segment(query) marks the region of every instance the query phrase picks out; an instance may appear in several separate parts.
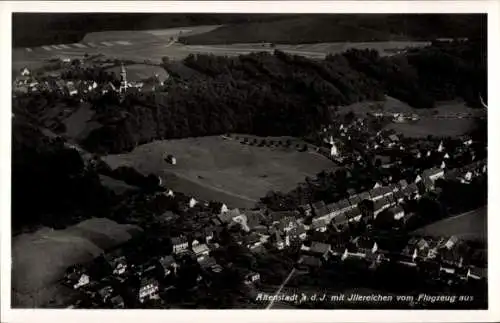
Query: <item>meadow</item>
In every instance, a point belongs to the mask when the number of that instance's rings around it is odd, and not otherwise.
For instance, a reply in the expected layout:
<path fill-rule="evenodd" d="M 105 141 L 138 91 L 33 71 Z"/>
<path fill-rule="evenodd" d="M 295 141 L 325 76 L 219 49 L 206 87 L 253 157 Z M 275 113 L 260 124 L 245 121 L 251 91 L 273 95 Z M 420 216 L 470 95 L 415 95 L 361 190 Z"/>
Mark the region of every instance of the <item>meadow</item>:
<path fill-rule="evenodd" d="M 328 159 L 314 152 L 299 152 L 292 148 L 262 147 L 243 145 L 237 140 L 227 139 L 217 136 L 158 141 L 138 146 L 130 153 L 104 156 L 103 159 L 113 168 L 121 166 L 130 166 L 145 174 L 152 173 L 161 176 L 166 186 L 171 189 L 180 191 L 207 200 L 217 200 L 225 203 L 232 207 L 251 207 L 270 190 L 287 191 L 292 189 L 307 176 L 313 176 L 322 170 L 335 168 L 335 164 Z M 177 160 L 177 165 L 171 165 L 165 162 L 163 158 L 164 154 L 173 154 Z"/>

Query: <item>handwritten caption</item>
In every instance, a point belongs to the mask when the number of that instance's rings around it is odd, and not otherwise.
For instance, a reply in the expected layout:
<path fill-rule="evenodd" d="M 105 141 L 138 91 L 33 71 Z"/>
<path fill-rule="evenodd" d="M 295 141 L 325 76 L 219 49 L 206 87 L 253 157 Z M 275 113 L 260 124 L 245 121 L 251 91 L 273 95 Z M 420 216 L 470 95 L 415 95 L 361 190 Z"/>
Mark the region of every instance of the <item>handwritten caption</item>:
<path fill-rule="evenodd" d="M 256 297 L 256 301 L 267 302 L 284 302 L 297 304 L 311 302 L 349 303 L 406 303 L 410 304 L 415 303 L 429 303 L 433 304 L 442 303 L 446 303 L 453 304 L 463 302 L 472 302 L 475 297 L 468 295 L 435 295 L 422 293 L 414 295 L 394 295 L 372 294 L 367 295 L 363 294 L 351 293 L 346 294 L 342 293 L 335 294 L 317 293 L 310 294 L 302 293 L 290 293 L 292 294 L 282 293 L 277 295 L 260 292 Z"/>

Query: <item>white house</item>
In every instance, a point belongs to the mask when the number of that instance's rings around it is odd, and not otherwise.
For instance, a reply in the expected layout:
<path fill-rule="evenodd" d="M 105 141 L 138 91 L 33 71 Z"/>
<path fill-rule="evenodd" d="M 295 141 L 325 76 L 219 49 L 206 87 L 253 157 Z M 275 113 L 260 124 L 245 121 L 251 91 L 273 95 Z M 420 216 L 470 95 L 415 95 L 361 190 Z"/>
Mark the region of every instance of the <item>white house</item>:
<path fill-rule="evenodd" d="M 443 152 L 444 150 L 443 142 L 441 141 L 437 149 L 437 152 Z"/>
<path fill-rule="evenodd" d="M 159 288 L 158 283 L 155 279 L 152 279 L 148 280 L 144 280 L 141 282 L 141 286 L 139 290 L 139 300 L 142 304 L 146 299 L 151 298 L 156 298 L 158 294 Z"/>
<path fill-rule="evenodd" d="M 224 213 L 228 212 L 229 210 L 226 204 L 222 204 L 220 212 L 221 214 Z"/>
<path fill-rule="evenodd" d="M 198 204 L 198 201 L 196 200 L 192 197 L 189 202 L 189 207 L 192 208 L 197 204 Z"/>
<path fill-rule="evenodd" d="M 337 157 L 339 154 L 338 148 L 337 147 L 333 141 L 331 143 L 331 147 L 330 156 L 333 157 Z"/>
<path fill-rule="evenodd" d="M 24 76 L 30 76 L 31 74 L 30 70 L 26 67 L 25 66 L 22 70 L 21 68 L 21 75 Z"/>
<path fill-rule="evenodd" d="M 90 283 L 90 277 L 86 274 L 82 274 L 79 279 L 77 283 L 72 287 L 75 289 L 77 289 Z"/>

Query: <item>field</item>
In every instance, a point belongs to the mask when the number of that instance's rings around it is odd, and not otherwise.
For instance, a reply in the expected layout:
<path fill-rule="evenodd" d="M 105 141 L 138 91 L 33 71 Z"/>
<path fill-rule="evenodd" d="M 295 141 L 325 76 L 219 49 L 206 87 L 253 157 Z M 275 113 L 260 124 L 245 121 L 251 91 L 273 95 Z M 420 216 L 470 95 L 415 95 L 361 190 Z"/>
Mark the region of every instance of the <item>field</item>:
<path fill-rule="evenodd" d="M 437 136 L 458 136 L 462 135 L 471 129 L 475 123 L 473 117 L 485 116 L 485 111 L 468 107 L 463 101 L 449 102 L 438 102 L 435 109 L 416 109 L 403 102 L 386 95 L 385 101 L 377 102 L 362 102 L 353 104 L 342 108 L 341 111 L 346 113 L 351 111 L 357 115 L 362 116 L 369 112 L 381 110 L 385 112 L 410 114 L 414 113 L 419 116 L 419 120 L 415 122 L 403 123 L 391 123 L 385 128 L 392 129 L 405 136 L 420 138 L 430 135 Z"/>
<path fill-rule="evenodd" d="M 426 46 L 429 42 L 389 41 L 358 42 L 315 43 L 293 44 L 276 44 L 275 48 L 271 48 L 269 44 L 257 43 L 235 44 L 185 45 L 181 43 L 171 41 L 171 37 L 176 37 L 181 31 L 183 36 L 198 35 L 215 30 L 220 26 L 198 26 L 158 30 L 132 31 L 110 31 L 91 33 L 87 34 L 80 43 L 48 45 L 34 48 L 13 48 L 13 69 L 18 70 L 23 67 L 37 68 L 45 60 L 56 57 L 80 58 L 87 54 L 91 55 L 99 53 L 111 58 L 126 59 L 140 61 L 149 60 L 155 63 L 160 63 L 163 56 L 167 56 L 171 59 L 178 60 L 185 58 L 188 54 L 198 54 L 207 53 L 218 55 L 230 56 L 262 51 L 272 52 L 277 49 L 290 53 L 318 59 L 324 58 L 327 54 L 341 52 L 351 48 L 375 48 L 383 55 L 393 54 L 391 50 L 417 46 Z"/>
<path fill-rule="evenodd" d="M 313 152 L 299 152 L 292 149 L 264 147 L 257 147 L 244 145 L 235 140 L 212 136 L 213 137 L 191 138 L 178 140 L 158 141 L 139 146 L 132 152 L 125 154 L 105 156 L 104 160 L 113 168 L 123 165 L 131 166 L 144 173 L 153 173 L 161 176 L 168 188 L 190 194 L 206 200 L 217 200 L 223 202 L 232 207 L 251 207 L 270 190 L 288 191 L 292 189 L 307 176 L 312 176 L 324 169 L 333 169 L 336 165 L 327 158 Z M 177 165 L 169 165 L 162 159 L 165 153 L 174 155 L 177 160 Z"/>
<path fill-rule="evenodd" d="M 94 218 L 62 230 L 55 230 L 43 228 L 34 233 L 22 234 L 12 238 L 12 287 L 13 291 L 12 302 L 12 307 L 41 307 L 45 306 L 56 297 L 61 297 L 60 292 L 65 289 L 58 286 L 59 280 L 63 278 L 64 271 L 71 265 L 88 261 L 97 256 L 105 250 L 115 247 L 125 242 L 141 230 L 135 226 L 118 224 L 110 220 L 101 218 Z M 64 295 L 67 296 L 71 293 L 67 290 Z"/>
<path fill-rule="evenodd" d="M 454 235 L 461 239 L 468 240 L 476 240 L 487 241 L 487 207 L 465 213 L 430 224 L 413 232 L 413 234 L 418 235 L 441 237 L 451 236 Z"/>

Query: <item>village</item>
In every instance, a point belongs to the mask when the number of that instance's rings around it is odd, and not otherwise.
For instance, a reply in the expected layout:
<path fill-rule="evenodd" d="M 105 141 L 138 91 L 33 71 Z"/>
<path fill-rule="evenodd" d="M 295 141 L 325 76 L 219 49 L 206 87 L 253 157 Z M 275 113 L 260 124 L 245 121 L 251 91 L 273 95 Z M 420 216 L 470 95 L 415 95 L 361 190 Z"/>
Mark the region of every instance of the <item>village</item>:
<path fill-rule="evenodd" d="M 419 120 L 417 115 L 389 114 L 375 112 L 363 118 L 348 114 L 324 125 L 315 136 L 304 141 L 253 139 L 245 135 L 225 134 L 223 138 L 270 149 L 293 146 L 300 152 L 321 154 L 342 168 L 344 184 L 329 184 L 335 192 L 325 200 L 310 199 L 292 207 L 278 201 L 281 211 L 262 205 L 253 209 L 228 208 L 224 201 L 205 201 L 176 192 L 158 181 L 163 190 L 152 195 L 150 199 L 167 199 L 177 206 L 158 215 L 144 216 L 136 221 L 145 229 L 146 240 L 132 241 L 126 246 L 102 255 L 89 264 L 71 266 L 63 279 L 64 284 L 80 294 L 70 308 L 156 308 L 175 307 L 186 303 L 186 293 L 210 295 L 232 276 L 250 307 L 261 308 L 266 305 L 254 301 L 254 296 L 266 286 L 279 285 L 284 277 L 269 278 L 257 265 L 246 265 L 240 258 L 246 255 L 292 255 L 293 264 L 289 269 L 308 274 L 334 267 L 341 271 L 345 264 L 356 262 L 367 271 L 376 270 L 386 263 L 396 264 L 402 268 L 417 268 L 426 279 L 450 286 L 484 281 L 487 277 L 485 265 L 473 257 L 478 251 L 456 236 L 429 237 L 409 235 L 415 227 L 415 217 L 420 225 L 432 222 L 433 214 L 419 215 L 419 202 L 425 197 L 443 194 L 443 182 L 467 184 L 487 175 L 486 150 L 483 143 L 473 141 L 470 137 L 414 139 L 402 136 L 380 126 L 381 117 L 389 117 L 395 123 Z M 128 81 L 125 63 L 116 61 L 98 64 L 94 61 L 84 69 L 80 68 L 93 58 L 82 60 L 59 59 L 58 65 L 66 69 L 65 76 L 46 74 L 35 76 L 27 67 L 21 70 L 14 83 L 14 95 L 28 95 L 38 92 L 53 92 L 82 102 L 92 97 L 115 93 L 122 99 L 131 92 L 163 90 L 166 83 L 157 76 L 141 81 Z M 320 178 L 306 180 L 298 186 L 313 187 L 322 185 Z M 119 66 L 119 78 L 101 71 L 105 68 Z M 396 233 L 402 233 L 405 241 L 397 244 L 388 237 Z M 176 157 L 166 152 L 165 162 L 176 166 Z"/>
<path fill-rule="evenodd" d="M 175 212 L 169 210 L 158 216 L 148 217 L 146 227 L 154 228 L 149 234 L 156 236 L 166 233 L 146 251 L 135 245 L 128 252 L 123 249 L 104 255 L 91 265 L 71 267 L 65 278 L 65 284 L 81 292 L 82 297 L 72 307 L 92 307 L 109 308 L 150 307 L 155 308 L 174 307 L 181 302 L 177 295 L 186 291 L 211 294 L 218 279 L 225 279 L 229 272 L 234 274 L 251 307 L 260 308 L 265 304 L 256 303 L 253 298 L 261 289 L 280 284 L 279 279 L 269 278 L 256 266 L 246 266 L 238 258 L 245 255 L 292 254 L 295 264 L 290 268 L 306 274 L 346 266 L 356 263 L 367 271 L 376 270 L 388 263 L 416 270 L 428 280 L 453 288 L 458 286 L 483 282 L 487 279 L 485 265 L 476 256 L 484 251 L 455 236 L 431 237 L 404 235 L 413 228 L 419 203 L 425 197 L 443 193 L 442 182 L 467 184 L 486 175 L 487 171 L 484 148 L 467 137 L 450 140 L 411 141 L 386 131 L 373 132 L 362 118 L 354 118 L 348 122 L 340 122 L 326 126 L 320 132 L 321 136 L 316 148 L 308 147 L 342 165 L 346 170 L 360 168 L 368 171 L 370 161 L 375 161 L 378 170 L 376 184 L 369 188 L 354 180 L 344 197 L 332 202 L 312 201 L 291 210 L 275 211 L 264 206 L 254 209 L 230 209 L 223 202 L 203 201 L 173 191 L 167 187 L 155 196 L 175 200 L 178 206 Z M 226 135 L 225 139 L 236 138 L 243 144 L 260 144 L 240 136 Z M 391 241 L 391 233 L 403 233 L 403 243 Z M 172 165 L 176 164 L 175 156 L 168 155 L 165 160 Z M 427 214 L 424 223 L 432 222 L 433 214 Z M 228 249 L 235 253 L 228 257 Z M 143 253 L 142 257 L 129 255 Z"/>

